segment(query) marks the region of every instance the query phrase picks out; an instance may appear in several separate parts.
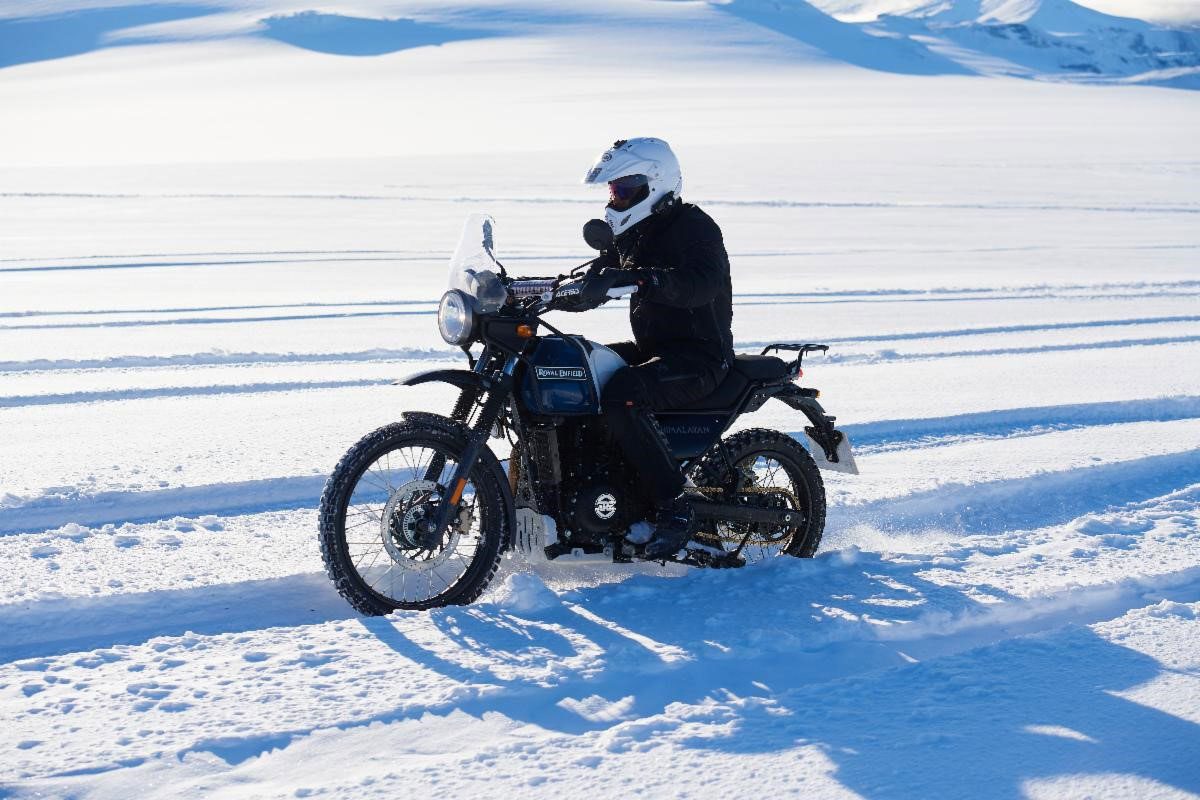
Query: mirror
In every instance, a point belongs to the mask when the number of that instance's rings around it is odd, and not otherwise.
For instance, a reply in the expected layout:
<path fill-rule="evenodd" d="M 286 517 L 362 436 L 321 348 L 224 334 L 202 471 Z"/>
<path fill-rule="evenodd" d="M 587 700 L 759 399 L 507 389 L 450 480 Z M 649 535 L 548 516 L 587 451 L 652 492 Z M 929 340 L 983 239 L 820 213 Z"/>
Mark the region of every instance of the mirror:
<path fill-rule="evenodd" d="M 601 219 L 592 219 L 583 225 L 583 237 L 588 246 L 598 251 L 602 252 L 612 249 L 614 242 L 612 230 L 608 223 Z"/>

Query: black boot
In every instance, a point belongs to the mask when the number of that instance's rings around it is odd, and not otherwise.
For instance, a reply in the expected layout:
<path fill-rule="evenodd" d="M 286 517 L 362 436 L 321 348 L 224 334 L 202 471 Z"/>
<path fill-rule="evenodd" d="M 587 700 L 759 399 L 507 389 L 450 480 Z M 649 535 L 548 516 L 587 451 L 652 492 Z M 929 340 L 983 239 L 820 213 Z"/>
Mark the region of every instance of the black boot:
<path fill-rule="evenodd" d="M 673 556 L 687 544 L 695 530 L 695 514 L 685 493 L 674 499 L 671 503 L 658 508 L 652 520 L 655 526 L 654 535 L 645 547 L 644 556 L 649 560 L 659 560 Z"/>

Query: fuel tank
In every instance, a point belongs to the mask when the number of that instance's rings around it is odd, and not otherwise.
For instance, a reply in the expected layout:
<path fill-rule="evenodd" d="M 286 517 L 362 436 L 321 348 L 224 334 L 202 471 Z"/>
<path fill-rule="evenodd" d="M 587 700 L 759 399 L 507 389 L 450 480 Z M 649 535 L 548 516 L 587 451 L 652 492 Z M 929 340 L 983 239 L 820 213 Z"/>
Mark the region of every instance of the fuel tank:
<path fill-rule="evenodd" d="M 600 413 L 599 400 L 604 386 L 613 373 L 625 365 L 623 359 L 609 348 L 578 336 L 542 336 L 529 357 L 519 388 L 523 402 L 534 413 L 545 415 L 595 415 Z"/>

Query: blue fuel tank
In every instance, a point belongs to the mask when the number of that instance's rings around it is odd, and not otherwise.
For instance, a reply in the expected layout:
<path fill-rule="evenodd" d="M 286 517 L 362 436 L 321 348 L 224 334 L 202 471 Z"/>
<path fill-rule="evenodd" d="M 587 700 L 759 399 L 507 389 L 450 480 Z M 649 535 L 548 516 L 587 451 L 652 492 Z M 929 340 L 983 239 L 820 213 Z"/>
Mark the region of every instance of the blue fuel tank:
<path fill-rule="evenodd" d="M 599 398 L 608 378 L 626 363 L 615 352 L 604 346 L 577 336 L 547 336 L 540 339 L 530 357 L 521 380 L 520 388 L 522 400 L 532 412 L 543 415 L 595 415 L 600 413 Z"/>

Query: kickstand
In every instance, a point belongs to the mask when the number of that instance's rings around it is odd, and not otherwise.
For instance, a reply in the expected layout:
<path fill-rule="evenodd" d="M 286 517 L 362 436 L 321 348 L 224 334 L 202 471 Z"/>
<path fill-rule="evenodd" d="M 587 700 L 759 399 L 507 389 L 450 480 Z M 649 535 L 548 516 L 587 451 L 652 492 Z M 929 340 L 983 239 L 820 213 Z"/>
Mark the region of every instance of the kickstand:
<path fill-rule="evenodd" d="M 737 547 L 732 553 L 728 553 L 727 557 L 731 559 L 738 559 L 745 546 L 748 542 L 751 535 L 754 529 L 750 528 L 746 533 Z"/>

